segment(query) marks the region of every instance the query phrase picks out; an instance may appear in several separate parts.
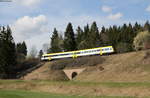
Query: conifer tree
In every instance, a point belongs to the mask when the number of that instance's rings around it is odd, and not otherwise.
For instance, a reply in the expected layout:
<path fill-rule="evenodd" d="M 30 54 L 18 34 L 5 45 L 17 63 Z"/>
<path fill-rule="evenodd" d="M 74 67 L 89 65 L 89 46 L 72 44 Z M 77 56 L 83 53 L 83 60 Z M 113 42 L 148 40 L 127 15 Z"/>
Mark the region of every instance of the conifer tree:
<path fill-rule="evenodd" d="M 1 33 L 0 36 L 1 43 L 2 47 L 0 47 L 1 48 L 0 51 L 0 59 L 1 57 L 0 62 L 1 78 L 13 78 L 15 75 L 15 67 L 17 66 L 15 66 L 17 62 L 16 61 L 16 54 L 15 43 L 13 39 L 11 30 L 9 26 L 7 26 L 6 30 L 4 26 L 3 29 L 0 33 Z"/>
<path fill-rule="evenodd" d="M 89 44 L 89 35 L 90 31 L 88 23 L 84 28 L 84 30 L 81 35 L 82 40 L 79 44 L 78 42 L 78 49 L 86 49 L 90 47 Z"/>
<path fill-rule="evenodd" d="M 18 43 L 16 46 L 17 50 L 16 48 L 17 52 L 17 53 L 22 54 L 25 56 L 27 56 L 27 47 L 25 41 L 21 42 L 23 43 Z"/>
<path fill-rule="evenodd" d="M 67 26 L 65 33 L 64 42 L 64 50 L 67 51 L 71 51 L 76 50 L 76 46 L 75 37 L 72 25 L 70 22 Z"/>
<path fill-rule="evenodd" d="M 87 24 L 84 28 L 84 30 L 83 39 L 88 40 L 89 40 L 90 31 L 89 24 Z"/>
<path fill-rule="evenodd" d="M 92 48 L 100 46 L 100 37 L 98 28 L 96 22 L 92 22 L 94 23 L 91 25 L 89 36 L 89 44 L 90 48 Z"/>
<path fill-rule="evenodd" d="M 54 53 L 59 52 L 61 52 L 60 43 L 60 39 L 58 33 L 58 32 L 55 27 L 54 30 L 51 40 L 51 45 L 50 52 Z"/>
<path fill-rule="evenodd" d="M 79 26 L 77 29 L 77 34 L 76 39 L 77 49 L 81 49 L 79 47 L 80 43 L 84 40 L 83 37 L 83 31 Z"/>
<path fill-rule="evenodd" d="M 147 21 L 144 26 L 144 31 L 150 31 L 150 25 L 149 21 Z"/>
<path fill-rule="evenodd" d="M 105 46 L 109 45 L 109 38 L 108 33 L 108 29 L 107 29 L 103 26 L 100 33 L 101 45 L 101 46 Z"/>

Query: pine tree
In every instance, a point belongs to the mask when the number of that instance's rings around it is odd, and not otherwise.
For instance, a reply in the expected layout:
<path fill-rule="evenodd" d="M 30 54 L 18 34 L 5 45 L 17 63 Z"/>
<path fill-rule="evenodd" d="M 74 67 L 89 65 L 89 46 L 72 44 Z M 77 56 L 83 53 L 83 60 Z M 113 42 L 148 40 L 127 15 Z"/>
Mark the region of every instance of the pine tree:
<path fill-rule="evenodd" d="M 70 22 L 67 26 L 65 33 L 64 44 L 64 50 L 67 51 L 71 51 L 76 50 L 76 46 L 75 37 L 72 25 Z"/>
<path fill-rule="evenodd" d="M 79 47 L 80 43 L 84 40 L 83 37 L 83 31 L 79 26 L 77 29 L 77 34 L 76 39 L 77 49 L 81 49 Z"/>
<path fill-rule="evenodd" d="M 61 52 L 60 43 L 60 39 L 58 33 L 58 32 L 55 27 L 54 30 L 51 40 L 51 45 L 50 52 L 54 53 L 59 52 Z"/>
<path fill-rule="evenodd" d="M 6 30 L 4 26 L 3 29 L 4 30 L 2 30 L 0 35 L 1 43 L 2 46 L 0 50 L 0 59 L 1 57 L 0 62 L 1 78 L 13 78 L 15 74 L 15 67 L 17 66 L 15 66 L 17 62 L 16 61 L 16 55 L 15 44 L 13 39 L 11 30 L 9 26 L 7 26 Z"/>
<path fill-rule="evenodd" d="M 25 41 L 23 41 L 22 45 L 23 49 L 22 53 L 26 56 L 27 56 L 27 47 Z"/>
<path fill-rule="evenodd" d="M 84 35 L 83 33 L 83 39 L 88 41 L 89 40 L 90 30 L 88 23 L 84 28 L 84 33 L 83 31 Z"/>
<path fill-rule="evenodd" d="M 103 26 L 100 33 L 101 46 L 103 46 L 107 45 L 109 41 L 108 38 L 106 30 L 104 26 Z"/>
<path fill-rule="evenodd" d="M 90 47 L 88 48 L 92 48 L 100 46 L 100 37 L 98 28 L 96 22 L 92 22 L 94 23 L 91 25 L 89 36 L 89 43 Z"/>
<path fill-rule="evenodd" d="M 150 31 L 150 25 L 149 21 L 147 21 L 144 26 L 144 31 Z"/>
<path fill-rule="evenodd" d="M 4 27 L 0 27 L 0 58 L 3 58 L 2 49 L 3 44 L 3 40 L 1 39 L 3 39 L 3 35 L 2 35 L 5 30 L 5 28 Z M 0 78 L 3 78 L 5 74 L 4 66 L 3 62 L 4 64 L 4 60 L 2 59 L 0 59 Z"/>
<path fill-rule="evenodd" d="M 134 37 L 140 32 L 144 31 L 143 27 L 139 24 L 136 22 L 133 28 L 134 33 Z"/>
<path fill-rule="evenodd" d="M 16 46 L 17 53 L 22 54 L 25 56 L 27 56 L 27 47 L 25 41 L 21 42 L 23 43 L 18 43 Z"/>
<path fill-rule="evenodd" d="M 90 31 L 88 23 L 84 28 L 84 31 L 82 31 L 81 38 L 80 37 L 81 41 L 82 42 L 78 43 L 77 49 L 78 47 L 79 51 L 81 49 L 86 49 L 90 47 L 89 44 L 89 35 Z"/>

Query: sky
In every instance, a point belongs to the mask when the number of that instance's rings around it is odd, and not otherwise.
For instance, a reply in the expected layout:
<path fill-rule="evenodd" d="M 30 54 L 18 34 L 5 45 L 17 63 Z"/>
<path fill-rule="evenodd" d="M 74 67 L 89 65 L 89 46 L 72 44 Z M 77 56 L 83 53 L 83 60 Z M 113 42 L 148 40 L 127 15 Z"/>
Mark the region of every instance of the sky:
<path fill-rule="evenodd" d="M 121 25 L 124 23 L 130 23 L 134 24 L 136 21 L 142 24 L 148 20 L 150 20 L 150 0 L 12 0 L 12 2 L 0 2 L 0 24 L 1 26 L 10 25 L 14 39 L 16 43 L 24 41 L 27 43 L 28 50 L 30 51 L 31 47 L 36 46 L 38 50 L 42 49 L 42 48 L 44 44 L 48 44 L 50 43 L 50 39 L 54 28 L 56 27 L 59 32 L 63 33 L 68 23 L 70 22 L 73 24 L 74 32 L 78 26 L 84 27 L 86 24 L 90 24 L 94 21 L 96 21 L 99 28 L 100 30 L 102 26 L 110 27 L 108 26 L 115 25 Z"/>

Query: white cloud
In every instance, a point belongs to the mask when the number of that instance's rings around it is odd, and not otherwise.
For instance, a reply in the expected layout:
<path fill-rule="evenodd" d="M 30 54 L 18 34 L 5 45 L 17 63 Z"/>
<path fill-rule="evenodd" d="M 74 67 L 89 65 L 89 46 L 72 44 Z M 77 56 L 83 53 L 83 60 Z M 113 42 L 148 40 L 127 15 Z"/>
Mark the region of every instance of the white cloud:
<path fill-rule="evenodd" d="M 102 6 L 102 11 L 105 12 L 111 12 L 112 10 L 112 8 L 108 6 Z"/>
<path fill-rule="evenodd" d="M 41 1 L 42 0 L 15 0 L 15 2 L 24 6 L 31 7 L 38 5 Z"/>
<path fill-rule="evenodd" d="M 123 18 L 123 14 L 121 13 L 117 13 L 115 14 L 110 14 L 108 17 L 108 19 L 113 20 L 117 20 L 121 18 L 122 16 Z"/>
<path fill-rule="evenodd" d="M 146 11 L 150 12 L 150 4 L 146 9 Z"/>
<path fill-rule="evenodd" d="M 48 25 L 46 16 L 42 15 L 40 15 L 36 17 L 23 16 L 25 17 L 20 18 L 11 25 L 12 29 L 13 33 L 14 31 L 13 35 L 16 41 L 19 42 L 17 41 L 22 41 L 28 39 L 29 39 L 38 35 L 40 35 L 44 33 L 48 32 Z"/>

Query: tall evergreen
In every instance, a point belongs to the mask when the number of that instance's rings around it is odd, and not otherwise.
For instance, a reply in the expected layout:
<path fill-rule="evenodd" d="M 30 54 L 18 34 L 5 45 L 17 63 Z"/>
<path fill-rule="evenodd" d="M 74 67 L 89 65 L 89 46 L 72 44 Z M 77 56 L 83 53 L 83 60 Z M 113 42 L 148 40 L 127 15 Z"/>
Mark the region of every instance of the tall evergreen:
<path fill-rule="evenodd" d="M 84 40 L 83 36 L 84 36 L 83 30 L 78 26 L 77 31 L 76 41 L 77 49 L 80 49 L 79 44 L 80 46 L 80 43 Z"/>
<path fill-rule="evenodd" d="M 150 25 L 149 21 L 147 21 L 144 26 L 144 30 L 146 31 L 150 31 Z"/>
<path fill-rule="evenodd" d="M 83 33 L 83 39 L 88 41 L 89 39 L 89 35 L 90 31 L 89 24 L 87 24 L 84 28 L 84 33 L 83 31 L 84 35 Z"/>
<path fill-rule="evenodd" d="M 59 37 L 58 32 L 55 27 L 53 33 L 51 40 L 51 45 L 50 52 L 54 53 L 62 51 L 61 50 L 61 49 L 59 45 L 60 41 Z"/>
<path fill-rule="evenodd" d="M 77 44 L 77 49 L 80 49 L 78 50 L 82 49 L 86 49 L 90 47 L 89 44 L 89 35 L 90 31 L 88 23 L 84 28 L 84 30 L 80 30 L 78 32 L 80 31 L 80 33 L 83 32 L 81 33 L 83 34 L 78 34 L 77 38 L 78 36 L 81 40 L 81 42 Z M 79 29 L 79 28 L 78 27 L 78 29 Z"/>
<path fill-rule="evenodd" d="M 72 25 L 70 22 L 67 26 L 65 33 L 64 42 L 64 50 L 67 51 L 71 51 L 76 50 L 76 45 L 75 36 Z"/>
<path fill-rule="evenodd" d="M 0 62 L 1 78 L 13 78 L 15 75 L 15 66 L 17 62 L 16 61 L 16 54 L 15 43 L 13 39 L 11 30 L 9 26 L 6 27 L 8 28 L 3 27 L 3 29 L 0 33 L 0 38 L 2 47 L 0 47 L 0 59 L 1 57 Z"/>
<path fill-rule="evenodd" d="M 98 28 L 96 22 L 92 22 L 94 23 L 91 25 L 89 36 L 89 43 L 90 47 L 88 48 L 92 48 L 100 46 L 100 37 Z"/>
<path fill-rule="evenodd" d="M 27 56 L 27 47 L 25 41 L 21 42 L 23 43 L 18 43 L 16 46 L 17 53 L 22 54 L 25 56 Z"/>
<path fill-rule="evenodd" d="M 107 29 L 103 26 L 100 33 L 101 45 L 101 46 L 105 46 L 109 45 L 109 38 L 108 33 L 108 29 Z"/>

